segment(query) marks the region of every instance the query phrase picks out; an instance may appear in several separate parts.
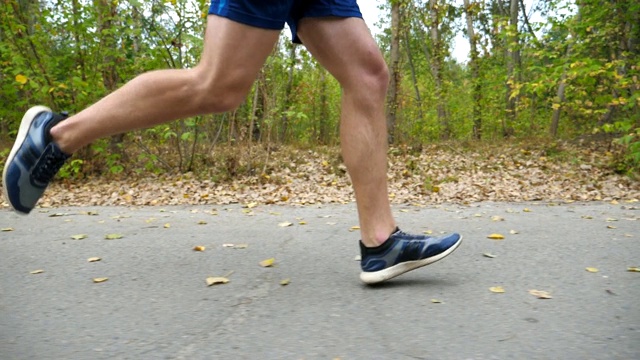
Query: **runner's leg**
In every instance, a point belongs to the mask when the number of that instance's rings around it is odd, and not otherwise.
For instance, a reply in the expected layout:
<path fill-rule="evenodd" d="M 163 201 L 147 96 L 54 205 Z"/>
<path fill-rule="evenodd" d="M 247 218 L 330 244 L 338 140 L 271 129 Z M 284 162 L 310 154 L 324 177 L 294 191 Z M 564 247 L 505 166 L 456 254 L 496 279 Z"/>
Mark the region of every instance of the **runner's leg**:
<path fill-rule="evenodd" d="M 306 47 L 313 55 L 340 83 L 343 89 L 342 107 L 340 131 L 342 154 L 354 187 L 361 229 L 362 241 L 366 246 L 372 247 L 380 244 L 386 240 L 396 227 L 390 208 L 387 185 L 387 133 L 384 107 L 389 76 L 387 66 L 376 44 L 363 20 L 355 17 L 343 18 L 302 18 L 298 24 L 298 35 Z"/>
<path fill-rule="evenodd" d="M 219 16 L 209 15 L 205 38 L 204 50 L 199 64 L 194 69 L 176 69 L 153 71 L 138 76 L 116 91 L 86 109 L 51 128 L 51 135 L 62 151 L 69 154 L 99 138 L 141 128 L 145 128 L 178 119 L 201 114 L 222 112 L 234 109 L 242 102 L 253 83 L 259 71 L 278 38 L 280 31 L 248 26 Z"/>

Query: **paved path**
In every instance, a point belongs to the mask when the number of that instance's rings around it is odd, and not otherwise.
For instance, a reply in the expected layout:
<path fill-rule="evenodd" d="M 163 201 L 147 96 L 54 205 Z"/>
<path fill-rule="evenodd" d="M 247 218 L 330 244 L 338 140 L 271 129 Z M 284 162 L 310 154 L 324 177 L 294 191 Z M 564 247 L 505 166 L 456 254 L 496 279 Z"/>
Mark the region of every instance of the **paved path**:
<path fill-rule="evenodd" d="M 14 228 L 0 233 L 0 359 L 497 359 L 640 359 L 640 273 L 630 272 L 626 268 L 640 266 L 640 215 L 639 204 L 573 204 L 565 205 L 484 203 L 470 206 L 393 207 L 399 222 L 406 231 L 459 231 L 466 237 L 460 249 L 447 259 L 372 288 L 358 282 L 357 231 L 349 231 L 357 222 L 354 204 L 299 208 L 263 205 L 249 210 L 237 206 L 61 208 L 37 211 L 25 217 L 0 209 L 0 228 Z M 206 287 L 206 277 L 228 275 L 230 283 Z M 532 289 L 548 291 L 553 299 L 540 300 L 528 293 Z M 258 262 L 273 257 L 276 265 L 263 269 Z M 227 243 L 248 244 L 244 250 L 222 246 Z M 492 232 L 506 235 L 503 241 L 487 239 Z M 110 232 L 124 235 L 122 239 L 104 240 Z M 505 293 L 491 293 L 490 287 L 503 286 Z M 197 244 L 207 247 L 203 253 L 191 250 Z M 84 240 L 71 240 L 75 234 L 88 234 Z M 96 277 L 109 277 L 105 283 L 92 283 Z M 102 261 L 89 263 L 89 257 L 101 257 Z M 596 274 L 586 271 L 587 266 L 599 269 Z M 283 279 L 291 279 L 287 287 L 280 284 Z M 493 221 L 492 216 L 501 216 L 505 221 Z M 292 226 L 280 227 L 281 222 L 292 222 Z"/>

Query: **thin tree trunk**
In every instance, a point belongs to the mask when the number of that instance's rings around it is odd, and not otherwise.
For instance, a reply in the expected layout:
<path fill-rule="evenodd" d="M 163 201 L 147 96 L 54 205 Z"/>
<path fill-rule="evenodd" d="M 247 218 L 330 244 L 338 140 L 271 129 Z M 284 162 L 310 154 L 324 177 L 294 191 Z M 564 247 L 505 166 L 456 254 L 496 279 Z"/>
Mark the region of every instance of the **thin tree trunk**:
<path fill-rule="evenodd" d="M 438 4 L 437 0 L 429 0 L 429 11 L 431 23 L 430 26 L 430 31 L 432 46 L 431 69 L 435 84 L 435 90 L 437 102 L 437 116 L 442 130 L 441 137 L 444 139 L 449 139 L 451 131 L 446 114 L 443 86 L 443 76 L 442 72 L 443 64 L 443 53 L 440 28 L 440 4 Z"/>
<path fill-rule="evenodd" d="M 478 5 L 475 3 L 470 3 L 470 0 L 464 0 L 464 7 L 466 16 L 467 30 L 467 34 L 469 39 L 470 49 L 470 62 L 472 81 L 472 88 L 473 108 L 472 112 L 473 122 L 473 135 L 475 139 L 481 139 L 482 135 L 481 102 L 482 98 L 479 65 L 479 61 L 476 35 L 473 26 L 473 21 L 474 7 Z"/>
<path fill-rule="evenodd" d="M 401 76 L 400 67 L 400 52 L 399 48 L 400 44 L 400 1 L 392 1 L 391 8 L 391 33 L 390 66 L 391 79 L 388 92 L 387 103 L 387 116 L 388 138 L 389 145 L 393 143 L 395 139 L 395 131 L 397 118 L 398 100 L 398 90 Z"/>
<path fill-rule="evenodd" d="M 505 100 L 506 105 L 505 114 L 502 125 L 503 134 L 504 138 L 513 135 L 513 130 L 512 125 L 515 121 L 516 117 L 516 109 L 517 95 L 515 92 L 516 84 L 518 80 L 516 76 L 516 68 L 520 61 L 520 57 L 518 47 L 518 22 L 519 4 L 518 0 L 510 0 L 510 19 L 509 23 L 511 36 L 510 35 L 506 49 L 507 51 L 507 76 Z"/>

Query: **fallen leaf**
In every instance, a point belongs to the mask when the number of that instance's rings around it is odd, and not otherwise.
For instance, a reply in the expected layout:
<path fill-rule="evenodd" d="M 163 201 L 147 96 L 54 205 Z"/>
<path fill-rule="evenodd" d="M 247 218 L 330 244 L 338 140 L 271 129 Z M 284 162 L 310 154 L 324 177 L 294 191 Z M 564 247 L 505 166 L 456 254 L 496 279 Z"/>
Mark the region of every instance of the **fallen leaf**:
<path fill-rule="evenodd" d="M 101 258 L 99 257 L 90 257 L 92 258 L 88 258 L 87 261 L 90 262 L 94 262 L 101 261 Z"/>
<path fill-rule="evenodd" d="M 351 232 L 356 230 L 360 230 L 360 226 L 359 226 L 355 225 L 357 226 L 353 226 L 348 230 Z"/>
<path fill-rule="evenodd" d="M 234 247 L 234 244 L 230 243 L 226 243 L 221 246 L 225 247 Z"/>
<path fill-rule="evenodd" d="M 539 299 L 550 299 L 552 298 L 550 294 L 546 291 L 536 290 L 529 290 L 529 294 L 530 294 L 537 297 Z"/>
<path fill-rule="evenodd" d="M 198 221 L 198 225 L 206 225 L 207 223 L 207 222 L 203 220 L 199 220 L 201 221 Z"/>
<path fill-rule="evenodd" d="M 589 215 L 584 215 L 580 217 L 583 219 L 593 219 L 593 217 Z"/>
<path fill-rule="evenodd" d="M 39 269 L 37 270 L 31 271 L 30 274 L 39 274 L 44 272 L 44 270 Z"/>
<path fill-rule="evenodd" d="M 500 286 L 497 286 L 489 288 L 490 291 L 494 293 L 503 293 L 506 291 Z"/>
<path fill-rule="evenodd" d="M 280 285 L 285 286 L 290 284 L 290 279 L 286 278 L 288 279 L 284 279 L 280 281 Z"/>
<path fill-rule="evenodd" d="M 93 278 L 93 282 L 96 283 L 101 283 L 106 281 L 109 279 L 106 277 L 102 277 L 98 278 Z"/>
<path fill-rule="evenodd" d="M 195 251 L 196 251 L 200 252 L 205 251 L 205 246 L 196 246 L 192 249 Z"/>
<path fill-rule="evenodd" d="M 170 223 L 165 223 L 163 227 L 166 228 L 170 228 Z"/>
<path fill-rule="evenodd" d="M 640 272 L 640 267 L 628 267 L 627 270 L 629 272 Z"/>
<path fill-rule="evenodd" d="M 524 212 L 532 212 L 532 210 L 528 208 L 524 208 L 523 211 Z"/>
<path fill-rule="evenodd" d="M 483 256 L 489 258 L 494 258 L 497 256 L 489 253 L 483 253 Z"/>
<path fill-rule="evenodd" d="M 49 217 L 60 217 L 68 215 L 67 213 L 52 213 L 54 214 L 50 214 Z"/>
<path fill-rule="evenodd" d="M 587 267 L 585 270 L 591 273 L 597 273 L 599 270 L 597 268 L 593 267 Z"/>
<path fill-rule="evenodd" d="M 288 227 L 294 225 L 290 222 L 282 222 L 278 224 L 278 226 L 283 227 Z"/>
<path fill-rule="evenodd" d="M 71 239 L 76 240 L 81 240 L 86 238 L 89 236 L 86 234 L 75 234 L 77 235 L 73 235 L 72 234 Z"/>
<path fill-rule="evenodd" d="M 491 219 L 493 221 L 504 221 L 505 219 L 503 217 L 495 215 L 496 216 L 492 216 Z"/>
<path fill-rule="evenodd" d="M 207 276 L 206 281 L 207 286 L 210 286 L 218 284 L 225 284 L 229 282 L 230 281 L 228 278 L 224 277 L 208 277 Z"/>
<path fill-rule="evenodd" d="M 607 229 L 615 229 L 618 227 L 610 225 L 609 225 L 608 224 Z"/>
<path fill-rule="evenodd" d="M 113 234 L 109 234 L 105 235 L 105 239 L 108 240 L 112 240 L 124 238 L 122 234 L 118 234 L 114 233 Z"/>
<path fill-rule="evenodd" d="M 608 218 L 607 217 L 606 222 L 614 222 L 618 221 L 618 219 L 612 218 Z"/>
<path fill-rule="evenodd" d="M 274 265 L 275 261 L 275 259 L 274 258 L 271 258 L 264 260 L 259 263 L 260 266 L 265 267 L 272 267 Z"/>
<path fill-rule="evenodd" d="M 519 231 L 515 230 L 510 230 L 509 233 L 513 235 L 515 234 L 519 234 Z"/>
<path fill-rule="evenodd" d="M 433 234 L 433 230 L 427 230 L 423 231 L 424 234 L 429 235 Z"/>
<path fill-rule="evenodd" d="M 5 232 L 15 231 L 14 230 L 14 228 L 8 227 L 6 228 L 4 228 L 0 229 L 0 231 Z"/>
<path fill-rule="evenodd" d="M 362 257 L 361 259 L 361 255 L 356 255 L 354 258 L 355 261 L 361 261 Z"/>
<path fill-rule="evenodd" d="M 299 225 L 305 225 L 308 223 L 305 221 L 299 221 Z"/>
<path fill-rule="evenodd" d="M 436 299 L 431 299 L 431 303 L 441 304 L 444 303 L 440 300 Z"/>
<path fill-rule="evenodd" d="M 494 233 L 487 236 L 489 239 L 498 240 L 503 240 L 505 238 L 502 234 Z"/>

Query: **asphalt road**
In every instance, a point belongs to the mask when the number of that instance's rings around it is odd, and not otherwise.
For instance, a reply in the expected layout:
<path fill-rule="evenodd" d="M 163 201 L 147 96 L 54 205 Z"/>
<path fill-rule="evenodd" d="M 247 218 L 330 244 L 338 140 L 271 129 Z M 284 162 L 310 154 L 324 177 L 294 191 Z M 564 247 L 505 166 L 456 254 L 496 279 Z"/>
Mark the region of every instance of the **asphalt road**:
<path fill-rule="evenodd" d="M 393 207 L 399 224 L 405 231 L 460 232 L 465 237 L 462 246 L 448 258 L 375 287 L 363 285 L 358 278 L 358 231 L 349 231 L 358 223 L 354 204 L 305 207 L 260 206 L 250 209 L 239 206 L 146 207 L 142 208 L 113 207 L 38 209 L 27 217 L 0 209 L 0 359 L 479 359 L 640 359 L 640 273 L 628 271 L 628 267 L 640 267 L 640 203 L 539 204 L 482 203 L 469 206 Z M 229 283 L 206 286 L 206 277 L 227 276 Z M 547 291 L 552 299 L 537 299 L 529 290 Z M 260 261 L 274 257 L 274 267 L 260 267 Z M 503 234 L 504 240 L 487 239 L 491 233 Z M 106 234 L 122 234 L 121 239 L 105 240 Z M 92 278 L 107 277 L 106 282 L 94 283 Z M 505 293 L 493 293 L 490 288 L 502 287 Z M 88 237 L 78 240 L 70 238 L 81 233 Z M 194 246 L 205 246 L 204 252 L 193 251 Z M 101 257 L 99 262 L 87 262 L 90 257 Z"/>

